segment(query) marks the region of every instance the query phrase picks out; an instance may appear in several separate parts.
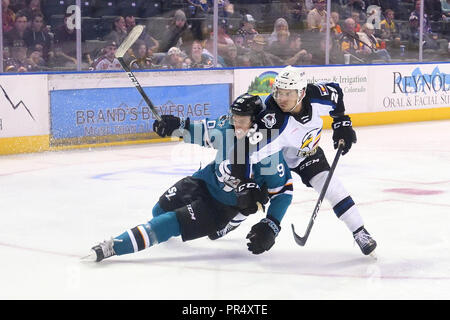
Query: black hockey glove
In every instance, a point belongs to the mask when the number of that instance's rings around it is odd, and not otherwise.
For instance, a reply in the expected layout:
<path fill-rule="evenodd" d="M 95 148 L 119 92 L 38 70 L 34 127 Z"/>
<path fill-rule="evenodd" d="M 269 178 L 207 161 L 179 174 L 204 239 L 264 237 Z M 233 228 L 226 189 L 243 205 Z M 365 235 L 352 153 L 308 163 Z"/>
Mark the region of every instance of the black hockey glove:
<path fill-rule="evenodd" d="M 260 254 L 264 252 L 269 250 L 274 244 L 277 236 L 281 229 L 279 222 L 274 218 L 270 217 L 266 217 L 252 227 L 246 238 L 250 240 L 247 244 L 249 252 L 250 251 L 254 254 Z"/>
<path fill-rule="evenodd" d="M 256 213 L 258 210 L 258 202 L 262 205 L 264 210 L 264 205 L 268 202 L 269 198 L 267 188 L 265 185 L 261 189 L 258 184 L 250 179 L 240 183 L 236 189 L 237 202 L 237 206 L 242 214 L 247 216 Z"/>
<path fill-rule="evenodd" d="M 349 116 L 346 115 L 341 117 L 334 119 L 332 124 L 333 132 L 334 149 L 337 149 L 339 144 L 339 140 L 343 139 L 345 143 L 343 150 L 342 155 L 346 154 L 351 148 L 352 144 L 357 142 L 356 134 L 352 127 L 352 123 Z"/>
<path fill-rule="evenodd" d="M 157 133 L 159 136 L 163 137 L 167 136 L 171 136 L 174 131 L 178 129 L 190 128 L 189 127 L 190 119 L 188 118 L 185 120 L 175 116 L 171 115 L 161 115 L 162 121 L 155 120 L 153 124 L 153 131 Z"/>

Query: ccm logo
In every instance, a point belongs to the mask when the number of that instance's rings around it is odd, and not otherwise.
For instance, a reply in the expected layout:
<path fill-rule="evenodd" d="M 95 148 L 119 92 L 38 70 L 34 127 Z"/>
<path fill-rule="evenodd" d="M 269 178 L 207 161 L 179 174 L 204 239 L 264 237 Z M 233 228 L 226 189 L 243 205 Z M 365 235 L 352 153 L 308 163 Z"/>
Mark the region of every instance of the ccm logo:
<path fill-rule="evenodd" d="M 299 167 L 299 170 L 302 170 L 311 165 L 320 161 L 320 159 L 314 159 L 312 160 L 311 160 L 307 162 Z"/>
<path fill-rule="evenodd" d="M 191 205 L 189 203 L 187 206 L 188 211 L 191 216 L 192 221 L 193 220 L 196 220 L 196 217 L 195 217 L 193 209 Z"/>
<path fill-rule="evenodd" d="M 338 122 L 333 124 L 333 128 L 336 129 L 342 126 L 343 127 L 348 127 L 352 125 L 351 121 L 347 120 L 343 120 L 345 121 Z"/>
<path fill-rule="evenodd" d="M 242 185 L 238 187 L 238 192 L 240 192 L 244 190 L 244 189 L 259 188 L 257 184 L 252 182 L 250 183 L 242 184 Z"/>

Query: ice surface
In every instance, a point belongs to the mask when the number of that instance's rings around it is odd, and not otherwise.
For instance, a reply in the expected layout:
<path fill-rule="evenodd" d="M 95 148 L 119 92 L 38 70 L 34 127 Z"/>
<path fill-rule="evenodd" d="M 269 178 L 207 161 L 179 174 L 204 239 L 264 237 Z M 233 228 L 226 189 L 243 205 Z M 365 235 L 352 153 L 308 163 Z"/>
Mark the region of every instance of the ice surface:
<path fill-rule="evenodd" d="M 162 193 L 175 182 L 213 159 L 214 151 L 181 143 L 154 144 L 7 156 L 0 157 L 0 299 L 317 299 L 450 299 L 450 120 L 408 124 L 357 128 L 358 141 L 349 153 L 341 158 L 335 174 L 339 176 L 359 207 L 367 228 L 378 242 L 377 261 L 362 255 L 344 224 L 336 218 L 328 203 L 323 203 L 306 246 L 301 248 L 294 242 L 290 225 L 294 223 L 297 233 L 303 234 L 318 196 L 312 189 L 306 188 L 294 173 L 294 200 L 282 222 L 282 230 L 273 248 L 268 252 L 256 256 L 247 251 L 245 237 L 250 228 L 262 216 L 252 216 L 242 225 L 224 238 L 214 241 L 205 238 L 183 243 L 179 237 L 135 254 L 111 258 L 98 264 L 80 262 L 80 258 L 96 243 L 149 220 L 152 208 Z M 330 130 L 323 132 L 321 145 L 331 163 L 334 156 Z"/>

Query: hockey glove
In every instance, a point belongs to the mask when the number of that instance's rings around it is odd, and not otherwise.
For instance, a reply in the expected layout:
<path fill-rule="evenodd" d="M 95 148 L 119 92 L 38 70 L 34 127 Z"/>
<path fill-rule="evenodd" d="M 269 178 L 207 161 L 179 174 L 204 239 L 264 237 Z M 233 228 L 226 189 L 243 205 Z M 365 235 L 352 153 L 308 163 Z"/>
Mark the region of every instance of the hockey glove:
<path fill-rule="evenodd" d="M 269 250 L 274 244 L 277 236 L 281 229 L 279 222 L 274 218 L 268 216 L 252 227 L 246 238 L 250 240 L 247 244 L 248 250 L 255 254 L 260 254 L 264 252 Z"/>
<path fill-rule="evenodd" d="M 262 205 L 264 211 L 264 205 L 268 202 L 269 198 L 268 194 L 267 187 L 260 188 L 258 184 L 251 179 L 249 179 L 240 183 L 236 189 L 237 202 L 237 206 L 242 214 L 246 216 L 256 213 L 258 210 L 258 202 Z"/>
<path fill-rule="evenodd" d="M 339 140 L 343 139 L 345 143 L 343 150 L 342 155 L 346 154 L 351 148 L 352 144 L 357 142 L 356 134 L 352 127 L 352 123 L 349 116 L 346 115 L 341 117 L 334 119 L 332 124 L 333 132 L 334 149 L 337 149 L 339 144 Z"/>
<path fill-rule="evenodd" d="M 159 136 L 163 137 L 167 136 L 171 136 L 174 131 L 178 129 L 190 128 L 189 127 L 190 119 L 188 118 L 185 120 L 175 116 L 171 115 L 161 115 L 162 121 L 155 120 L 153 124 L 153 131 L 157 133 Z"/>

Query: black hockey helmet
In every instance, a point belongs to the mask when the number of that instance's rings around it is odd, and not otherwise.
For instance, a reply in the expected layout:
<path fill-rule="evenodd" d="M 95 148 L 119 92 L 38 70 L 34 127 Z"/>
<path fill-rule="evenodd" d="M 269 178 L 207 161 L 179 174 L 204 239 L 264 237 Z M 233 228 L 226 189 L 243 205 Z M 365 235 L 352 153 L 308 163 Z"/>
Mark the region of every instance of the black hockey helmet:
<path fill-rule="evenodd" d="M 244 93 L 238 97 L 233 102 L 230 107 L 230 113 L 235 115 L 246 116 L 251 116 L 253 122 L 257 116 L 262 110 L 263 112 L 264 107 L 263 103 L 261 99 L 258 95 L 252 95 L 248 93 Z"/>

